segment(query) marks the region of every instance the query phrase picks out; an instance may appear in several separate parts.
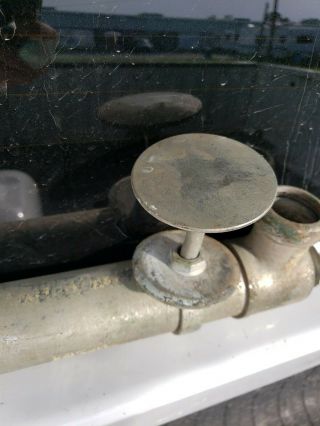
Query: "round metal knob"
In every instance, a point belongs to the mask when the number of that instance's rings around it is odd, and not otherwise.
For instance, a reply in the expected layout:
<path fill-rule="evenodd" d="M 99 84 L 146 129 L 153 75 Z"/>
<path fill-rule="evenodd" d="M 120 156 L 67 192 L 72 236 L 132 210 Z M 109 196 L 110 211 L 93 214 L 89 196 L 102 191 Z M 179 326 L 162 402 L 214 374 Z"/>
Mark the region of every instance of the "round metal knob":
<path fill-rule="evenodd" d="M 189 94 L 174 92 L 149 92 L 138 94 L 125 96 L 107 102 L 99 108 L 98 114 L 101 119 L 113 125 L 132 127 L 142 127 L 147 128 L 151 126 L 162 125 L 171 123 L 175 123 L 193 116 L 199 112 L 202 108 L 202 102 L 195 97 Z"/>
<path fill-rule="evenodd" d="M 169 303 L 185 307 L 205 306 L 221 299 L 221 282 L 223 281 L 224 294 L 234 290 L 235 283 L 230 283 L 234 277 L 230 271 L 236 267 L 231 256 L 220 256 L 227 250 L 217 241 L 213 250 L 203 233 L 219 233 L 239 229 L 253 223 L 263 216 L 271 207 L 276 197 L 277 183 L 273 170 L 264 158 L 249 147 L 236 141 L 219 136 L 204 134 L 185 134 L 166 139 L 148 148 L 138 159 L 132 171 L 132 187 L 137 200 L 148 212 L 159 220 L 177 228 L 187 231 L 186 236 L 179 247 L 161 234 L 153 240 L 151 247 L 147 240 L 137 248 L 134 258 L 135 274 L 137 280 L 143 288 L 156 297 Z M 176 281 L 174 296 L 167 288 L 172 289 L 172 281 Z M 191 288 L 196 288 L 199 294 L 196 298 Z M 220 266 L 224 264 L 225 277 Z M 218 256 L 220 268 L 216 267 Z M 163 253 L 168 250 L 167 259 Z M 185 280 L 187 275 L 191 280 Z"/>

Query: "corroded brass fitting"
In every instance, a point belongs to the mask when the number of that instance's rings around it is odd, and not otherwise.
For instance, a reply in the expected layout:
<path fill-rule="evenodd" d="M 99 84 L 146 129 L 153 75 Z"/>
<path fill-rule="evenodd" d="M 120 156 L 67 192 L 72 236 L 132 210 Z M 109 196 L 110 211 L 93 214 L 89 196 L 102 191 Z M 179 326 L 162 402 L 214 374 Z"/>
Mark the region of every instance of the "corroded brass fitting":
<path fill-rule="evenodd" d="M 247 285 L 247 305 L 242 315 L 250 314 L 300 300 L 308 296 L 315 285 L 319 284 L 319 255 L 313 247 L 320 239 L 320 200 L 308 192 L 298 188 L 287 186 L 279 186 L 277 197 L 272 209 L 259 221 L 255 224 L 250 234 L 244 237 L 230 241 L 228 245 L 237 257 L 242 267 L 242 273 Z"/>

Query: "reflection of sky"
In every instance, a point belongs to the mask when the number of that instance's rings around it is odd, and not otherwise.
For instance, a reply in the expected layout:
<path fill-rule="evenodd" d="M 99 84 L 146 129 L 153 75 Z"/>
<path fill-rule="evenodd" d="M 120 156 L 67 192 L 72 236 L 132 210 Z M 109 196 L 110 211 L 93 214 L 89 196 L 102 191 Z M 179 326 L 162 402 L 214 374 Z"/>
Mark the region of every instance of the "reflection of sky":
<path fill-rule="evenodd" d="M 63 10 L 84 11 L 119 14 L 132 14 L 144 12 L 149 13 L 161 13 L 167 16 L 206 17 L 213 15 L 220 17 L 229 14 L 238 17 L 243 17 L 260 20 L 263 14 L 264 6 L 267 0 L 43 0 L 44 6 L 51 6 Z M 299 20 L 307 18 L 320 18 L 320 0 L 279 0 L 279 12 L 293 20 Z M 271 5 L 273 0 L 268 0 Z"/>

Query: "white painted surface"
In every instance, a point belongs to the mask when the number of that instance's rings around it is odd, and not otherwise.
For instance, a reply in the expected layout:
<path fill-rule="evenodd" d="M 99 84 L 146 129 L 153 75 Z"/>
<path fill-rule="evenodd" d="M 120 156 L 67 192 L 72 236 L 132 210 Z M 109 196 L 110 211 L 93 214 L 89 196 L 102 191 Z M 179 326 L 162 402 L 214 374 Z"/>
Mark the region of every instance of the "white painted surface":
<path fill-rule="evenodd" d="M 7 426 L 61 426 L 103 426 L 108 425 L 147 426 L 158 425 L 241 394 L 320 364 L 320 288 L 317 288 L 308 299 L 300 303 L 239 320 L 233 319 L 222 320 L 205 326 L 197 332 L 184 336 L 164 335 L 34 367 L 0 376 L 0 424 Z"/>

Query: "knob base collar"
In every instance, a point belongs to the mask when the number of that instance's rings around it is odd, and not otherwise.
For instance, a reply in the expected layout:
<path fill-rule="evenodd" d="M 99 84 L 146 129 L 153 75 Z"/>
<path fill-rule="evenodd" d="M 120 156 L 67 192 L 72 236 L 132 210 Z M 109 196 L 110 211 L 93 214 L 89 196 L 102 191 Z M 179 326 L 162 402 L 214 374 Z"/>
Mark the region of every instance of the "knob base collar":
<path fill-rule="evenodd" d="M 237 260 L 228 248 L 219 242 L 206 236 L 204 240 L 199 258 L 190 261 L 180 258 L 184 265 L 177 266 L 178 253 L 185 238 L 185 232 L 176 230 L 162 232 L 151 236 L 140 243 L 133 256 L 133 268 L 135 279 L 143 290 L 162 302 L 181 308 L 192 309 L 204 307 L 221 302 L 231 296 L 241 281 L 241 273 Z"/>

